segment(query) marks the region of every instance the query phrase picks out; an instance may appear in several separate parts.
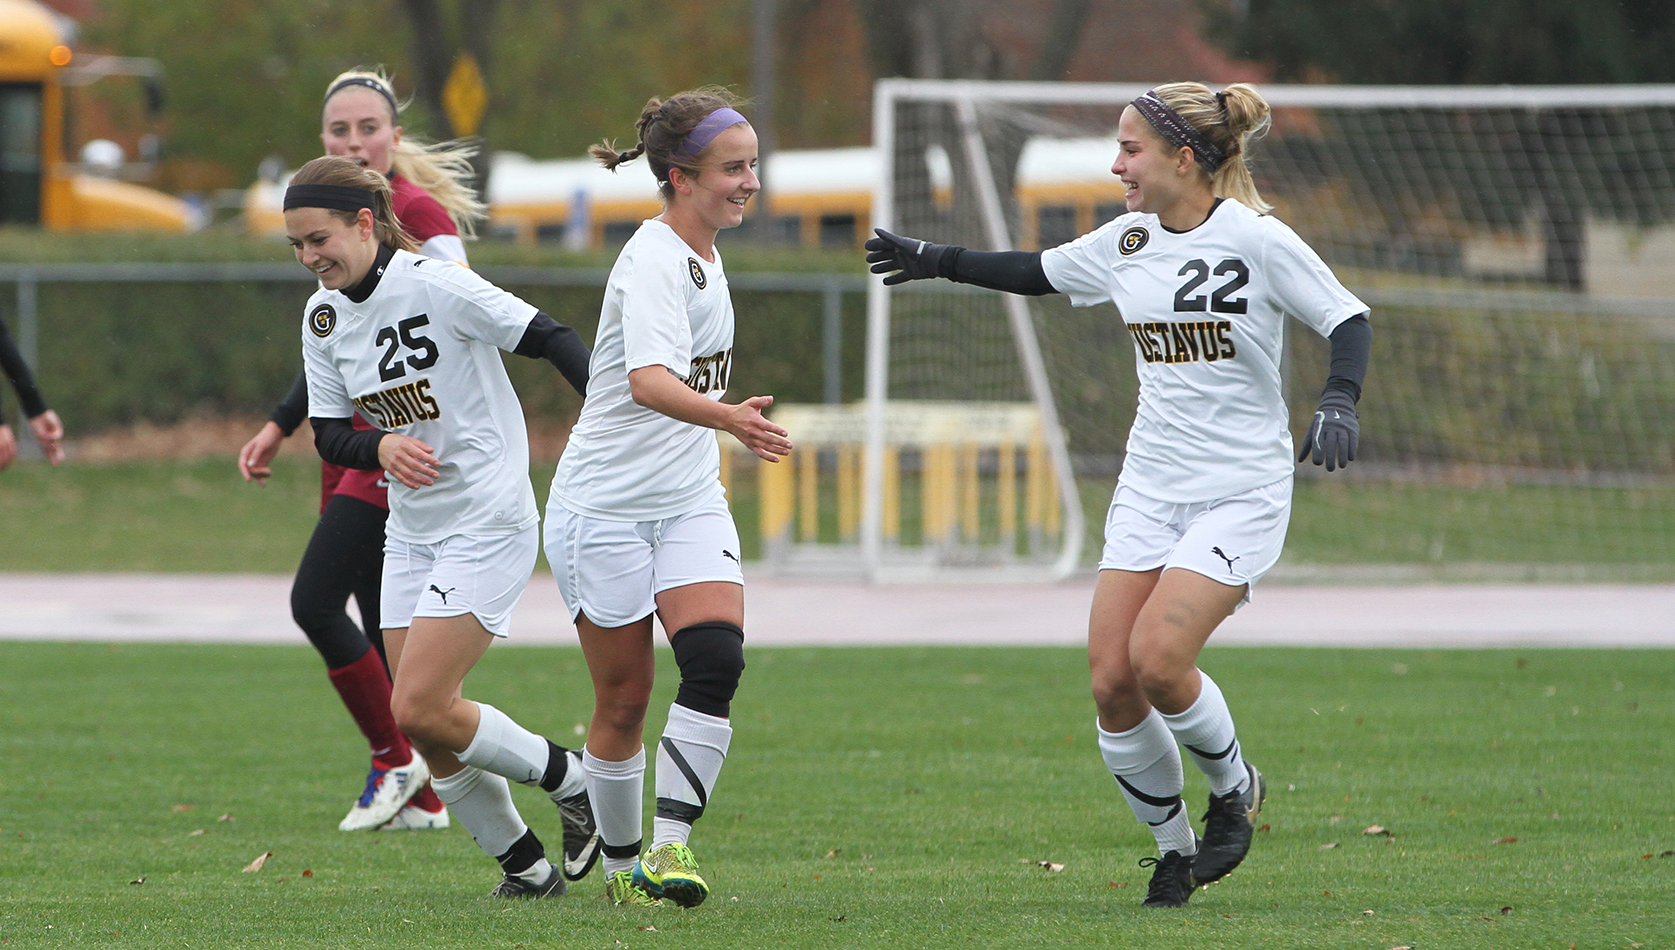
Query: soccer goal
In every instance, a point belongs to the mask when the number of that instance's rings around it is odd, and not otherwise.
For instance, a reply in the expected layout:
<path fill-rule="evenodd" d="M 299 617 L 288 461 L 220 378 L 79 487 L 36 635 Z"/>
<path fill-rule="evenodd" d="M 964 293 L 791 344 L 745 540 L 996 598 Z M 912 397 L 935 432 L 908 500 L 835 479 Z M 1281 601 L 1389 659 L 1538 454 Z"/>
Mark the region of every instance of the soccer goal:
<path fill-rule="evenodd" d="M 1261 86 L 1275 110 L 1272 131 L 1251 152 L 1261 192 L 1373 310 L 1375 338 L 1358 463 L 1333 476 L 1303 465 L 1284 572 L 1502 578 L 1675 578 L 1675 86 L 1503 87 L 1316 87 Z M 1135 402 L 1132 342 L 1113 308 L 1072 309 L 1062 297 L 1023 298 L 930 281 L 869 288 L 866 403 L 823 425 L 849 439 L 848 476 L 860 495 L 852 549 L 873 578 L 952 576 L 976 570 L 1004 577 L 1058 577 L 1096 563 L 1102 517 L 1118 473 Z M 988 249 L 1040 249 L 1064 242 L 1123 212 L 1122 186 L 1109 172 L 1120 110 L 1149 86 L 884 80 L 874 90 L 874 141 L 884 166 L 870 224 L 924 239 Z M 1326 343 L 1294 323 L 1287 342 L 1287 397 L 1299 434 L 1325 378 Z M 982 437 L 984 418 L 1004 435 Z"/>

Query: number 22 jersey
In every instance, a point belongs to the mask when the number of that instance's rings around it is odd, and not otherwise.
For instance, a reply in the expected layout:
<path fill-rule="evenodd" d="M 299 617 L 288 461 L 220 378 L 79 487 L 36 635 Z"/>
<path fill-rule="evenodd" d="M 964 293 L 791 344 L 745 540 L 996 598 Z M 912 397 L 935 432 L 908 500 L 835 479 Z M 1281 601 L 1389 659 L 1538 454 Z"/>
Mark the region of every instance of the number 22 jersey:
<path fill-rule="evenodd" d="M 1130 212 L 1067 244 L 1043 251 L 1042 264 L 1049 282 L 1079 307 L 1115 302 L 1134 343 L 1140 396 L 1119 482 L 1149 497 L 1174 504 L 1210 501 L 1276 482 L 1292 473 L 1295 463 L 1280 375 L 1284 318 L 1290 314 L 1324 336 L 1344 321 L 1369 309 L 1345 288 L 1314 251 L 1286 225 L 1230 199 L 1219 200 L 1204 223 L 1187 232 L 1171 232 L 1152 214 Z"/>
<path fill-rule="evenodd" d="M 402 251 L 382 252 L 374 265 L 369 292 L 359 303 L 340 291 L 320 289 L 309 299 L 302 336 L 311 417 L 346 418 L 357 411 L 376 427 L 423 440 L 440 462 L 435 483 L 416 490 L 390 479 L 388 537 L 412 544 L 434 543 L 450 536 L 514 534 L 539 522 L 529 475 L 527 435 L 520 404 L 497 350 L 514 351 L 538 309 L 460 265 Z"/>

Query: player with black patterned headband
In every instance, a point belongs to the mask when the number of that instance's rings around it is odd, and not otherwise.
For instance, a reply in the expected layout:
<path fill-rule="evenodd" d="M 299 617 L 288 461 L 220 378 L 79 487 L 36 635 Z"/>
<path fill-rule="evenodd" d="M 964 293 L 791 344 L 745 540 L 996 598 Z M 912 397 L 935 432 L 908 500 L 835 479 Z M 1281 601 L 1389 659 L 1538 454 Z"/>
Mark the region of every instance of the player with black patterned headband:
<path fill-rule="evenodd" d="M 1223 692 L 1195 664 L 1205 641 L 1280 557 L 1289 520 L 1293 480 L 1292 444 L 1280 373 L 1284 318 L 1293 316 L 1332 341 L 1328 380 L 1299 456 L 1333 471 L 1355 458 L 1359 430 L 1356 409 L 1371 347 L 1368 310 L 1291 229 L 1269 214 L 1246 165 L 1247 148 L 1269 126 L 1269 105 L 1246 83 L 1213 92 L 1201 83 L 1169 83 L 1133 100 L 1118 120 L 1119 153 L 1111 170 L 1125 184 L 1127 213 L 1064 246 L 1040 252 L 978 252 L 879 233 L 866 244 L 874 273 L 891 273 L 885 283 L 939 277 L 1020 294 L 1066 293 L 1077 307 L 1114 302 L 1134 339 L 1140 401 L 1105 529 L 1106 539 L 1089 624 L 1089 651 L 1100 751 L 1136 816 L 1152 828 L 1159 850 L 1145 903 L 1150 906 L 1184 906 L 1196 885 L 1219 879 L 1245 859 L 1265 793 L 1263 776 L 1245 760 Z M 1211 796 L 1201 843 L 1184 813 L 1179 742 L 1210 781 Z"/>
<path fill-rule="evenodd" d="M 4 322 L 0 320 L 0 367 L 17 393 L 26 419 L 46 459 L 53 465 L 61 464 L 64 457 L 61 441 L 64 433 L 63 425 L 56 412 L 48 408 L 36 385 L 33 374 L 17 348 Z M 0 414 L 0 470 L 5 469 L 15 460 L 17 449 L 16 438 Z"/>
<path fill-rule="evenodd" d="M 616 904 L 697 906 L 709 892 L 688 843 L 693 824 L 707 809 L 731 741 L 730 707 L 743 667 L 743 586 L 738 535 L 719 478 L 717 430 L 728 432 L 769 463 L 792 451 L 786 432 L 761 415 L 773 398 L 757 395 L 735 405 L 721 401 L 729 385 L 736 323 L 716 233 L 741 224 L 746 203 L 758 191 L 756 135 L 725 89 L 707 88 L 649 101 L 636 123 L 639 143 L 629 152 L 598 144 L 590 151 L 608 169 L 644 155 L 658 183 L 665 210 L 641 224 L 619 255 L 608 280 L 593 356 L 588 396 L 554 476 L 543 540 L 556 580 L 575 621 L 594 684 L 596 704 L 583 753 L 603 855 L 607 894 Z M 641 740 L 654 674 L 652 613 L 667 632 L 682 679 L 657 748 L 652 846 L 640 857 L 646 756 Z"/>
<path fill-rule="evenodd" d="M 566 749 L 524 729 L 495 707 L 461 698 L 462 680 L 495 638 L 507 635 L 512 608 L 527 583 L 537 552 L 537 520 L 522 411 L 496 349 L 551 361 L 578 391 L 586 393 L 588 349 L 574 332 L 462 266 L 412 253 L 418 246 L 394 217 L 387 178 L 344 157 L 324 157 L 305 164 L 284 196 L 286 230 L 299 259 L 322 284 L 309 301 L 302 339 L 316 447 L 325 461 L 362 471 L 384 470 L 391 479 L 380 610 L 394 680 L 391 701 L 395 721 L 428 763 L 435 791 L 505 874 L 494 894 L 509 897 L 562 895 L 565 872 L 548 864 L 541 844 L 512 805 L 507 779 L 542 788 L 555 802 L 580 794 L 586 781 Z M 377 428 L 362 431 L 350 423 L 357 411 Z"/>

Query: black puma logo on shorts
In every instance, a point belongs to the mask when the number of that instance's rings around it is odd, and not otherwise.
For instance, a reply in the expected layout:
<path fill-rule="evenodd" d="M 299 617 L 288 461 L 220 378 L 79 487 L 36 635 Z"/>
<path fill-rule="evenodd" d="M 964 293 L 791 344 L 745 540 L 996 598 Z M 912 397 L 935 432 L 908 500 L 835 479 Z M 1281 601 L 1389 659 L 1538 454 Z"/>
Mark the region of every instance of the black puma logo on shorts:
<path fill-rule="evenodd" d="M 1212 547 L 1212 552 L 1226 561 L 1229 571 L 1233 569 L 1233 562 L 1241 558 L 1241 556 L 1237 556 L 1230 558 L 1225 554 L 1219 546 Z"/>
<path fill-rule="evenodd" d="M 742 564 L 737 556 L 724 548 L 722 551 L 723 556 L 733 560 L 742 567 Z"/>
<path fill-rule="evenodd" d="M 438 593 L 442 600 L 445 606 L 447 603 L 447 595 L 458 588 L 449 588 L 447 591 L 441 590 L 437 585 L 433 584 L 429 586 L 429 590 Z"/>

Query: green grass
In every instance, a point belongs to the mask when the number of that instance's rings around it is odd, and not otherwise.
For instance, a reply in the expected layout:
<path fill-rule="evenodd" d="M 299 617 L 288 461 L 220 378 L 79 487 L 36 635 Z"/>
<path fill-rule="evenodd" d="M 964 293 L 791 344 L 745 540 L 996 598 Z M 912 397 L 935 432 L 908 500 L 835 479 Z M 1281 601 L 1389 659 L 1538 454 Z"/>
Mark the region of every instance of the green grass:
<path fill-rule="evenodd" d="M 1675 832 L 1669 797 L 1675 653 L 1664 651 L 1409 651 L 1211 650 L 1205 657 L 1238 714 L 1243 743 L 1274 789 L 1248 864 L 1177 912 L 1141 909 L 1149 835 L 1129 815 L 1097 754 L 1078 649 L 755 649 L 734 713 L 737 731 L 728 768 L 694 840 L 715 895 L 696 912 L 625 913 L 602 902 L 597 875 L 564 900 L 508 905 L 484 897 L 497 871 L 462 832 L 342 835 L 334 825 L 358 789 L 366 752 L 307 648 L 6 643 L 0 656 L 0 945 L 23 947 L 322 947 L 383 945 L 493 948 L 1010 947 L 1356 948 L 1669 947 Z M 467 690 L 563 742 L 592 705 L 578 650 L 491 649 Z M 517 793 L 537 832 L 556 841 L 556 818 L 537 793 Z M 651 730 L 655 736 L 674 681 L 665 652 Z M 1191 767 L 1187 792 L 1195 816 L 1205 789 Z M 266 851 L 274 854 L 258 874 L 239 870 Z"/>
<path fill-rule="evenodd" d="M 285 573 L 293 571 L 318 514 L 318 469 L 305 448 L 291 447 L 276 460 L 276 476 L 262 489 L 243 483 L 231 458 L 166 462 L 76 463 L 53 469 L 41 463 L 18 463 L 0 475 L 0 524 L 6 525 L 6 543 L 0 545 L 0 571 L 181 571 Z M 1675 574 L 1675 498 L 1668 489 L 1446 486 L 1341 479 L 1299 481 L 1287 546 L 1287 564 L 1441 565 L 1474 564 L 1588 565 L 1601 579 L 1667 579 Z M 737 464 L 732 499 L 747 559 L 760 555 L 755 478 Z M 1082 487 L 1088 534 L 1084 562 L 1096 563 L 1111 485 L 1086 481 Z M 917 542 L 920 493 L 915 479 L 903 486 L 904 542 Z M 836 505 L 831 478 L 823 478 L 822 537 L 836 539 Z M 538 503 L 544 507 L 554 464 L 538 463 L 531 470 Z"/>

